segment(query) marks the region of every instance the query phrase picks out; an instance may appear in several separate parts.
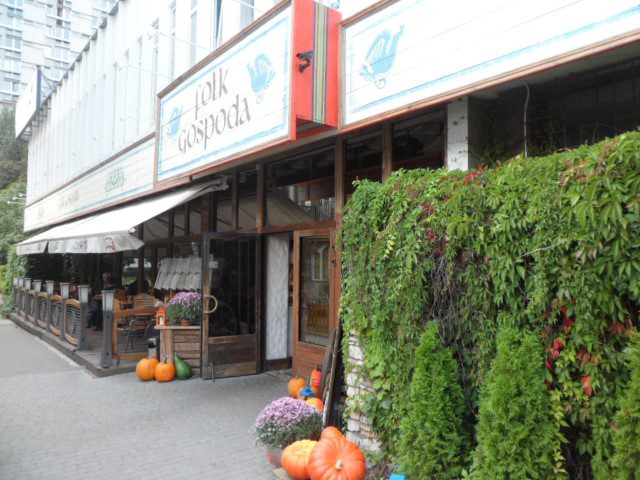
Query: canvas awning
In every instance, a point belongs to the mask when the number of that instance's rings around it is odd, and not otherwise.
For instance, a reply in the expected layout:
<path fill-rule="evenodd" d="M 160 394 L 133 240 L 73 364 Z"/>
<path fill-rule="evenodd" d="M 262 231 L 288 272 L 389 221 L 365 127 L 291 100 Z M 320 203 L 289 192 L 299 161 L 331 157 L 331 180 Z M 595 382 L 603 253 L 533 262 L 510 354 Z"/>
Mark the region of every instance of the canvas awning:
<path fill-rule="evenodd" d="M 178 205 L 211 191 L 211 184 L 207 183 L 178 190 L 102 213 L 55 227 L 28 239 L 18 244 L 17 251 L 19 255 L 43 253 L 48 245 L 48 253 L 112 253 L 127 250 L 135 250 L 144 245 L 143 241 L 133 235 L 137 226 L 154 217 Z"/>

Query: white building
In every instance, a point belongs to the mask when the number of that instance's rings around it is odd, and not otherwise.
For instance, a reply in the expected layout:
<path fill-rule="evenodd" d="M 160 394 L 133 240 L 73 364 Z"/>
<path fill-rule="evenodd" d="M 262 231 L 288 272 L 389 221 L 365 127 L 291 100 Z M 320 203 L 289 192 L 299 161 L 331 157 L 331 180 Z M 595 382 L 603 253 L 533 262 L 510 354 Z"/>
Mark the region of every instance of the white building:
<path fill-rule="evenodd" d="M 114 4 L 114 0 L 3 0 L 0 4 L 0 105 L 14 105 L 22 89 L 35 73 L 37 67 L 41 67 L 44 75 L 53 82 L 57 82 L 67 70 L 84 47 L 94 31 L 101 23 Z"/>

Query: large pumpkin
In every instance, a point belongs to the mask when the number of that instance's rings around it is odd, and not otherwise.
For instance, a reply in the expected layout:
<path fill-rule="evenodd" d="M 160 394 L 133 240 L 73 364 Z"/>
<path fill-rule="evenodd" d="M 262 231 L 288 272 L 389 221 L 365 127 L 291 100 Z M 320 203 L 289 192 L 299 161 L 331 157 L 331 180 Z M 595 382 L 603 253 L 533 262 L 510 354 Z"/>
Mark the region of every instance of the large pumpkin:
<path fill-rule="evenodd" d="M 136 372 L 139 379 L 143 381 L 150 381 L 155 379 L 155 369 L 159 361 L 155 358 L 142 358 L 136 366 Z"/>
<path fill-rule="evenodd" d="M 364 480 L 366 475 L 366 466 L 364 454 L 356 444 L 343 437 L 325 438 L 320 440 L 315 448 L 310 455 L 308 465 L 308 472 L 311 480 Z"/>
<path fill-rule="evenodd" d="M 301 389 L 303 389 L 306 384 L 306 380 L 301 377 L 294 377 L 289 381 L 288 386 L 288 392 L 290 397 L 294 398 L 298 398 L 298 394 Z"/>
<path fill-rule="evenodd" d="M 324 405 L 322 401 L 318 398 L 313 397 L 306 400 L 305 401 L 307 404 L 311 406 L 316 408 L 317 410 L 322 411 L 324 410 Z"/>
<path fill-rule="evenodd" d="M 171 381 L 175 378 L 176 372 L 175 365 L 171 362 L 167 362 L 165 358 L 165 361 L 158 363 L 155 369 L 155 377 L 158 382 L 167 382 Z"/>
<path fill-rule="evenodd" d="M 310 440 L 302 440 L 293 443 L 286 447 L 282 455 L 282 465 L 289 475 L 296 480 L 308 480 L 309 476 L 307 466 L 310 455 L 316 446 L 318 442 Z"/>
<path fill-rule="evenodd" d="M 343 436 L 341 432 L 336 427 L 330 426 L 324 429 L 321 435 L 321 439 L 342 438 L 343 438 Z"/>

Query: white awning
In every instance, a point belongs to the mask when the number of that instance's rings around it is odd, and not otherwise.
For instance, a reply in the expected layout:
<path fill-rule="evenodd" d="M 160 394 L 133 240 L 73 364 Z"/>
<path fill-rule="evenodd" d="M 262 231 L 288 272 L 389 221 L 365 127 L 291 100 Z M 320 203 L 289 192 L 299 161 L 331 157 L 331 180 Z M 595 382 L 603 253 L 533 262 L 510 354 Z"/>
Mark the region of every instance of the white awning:
<path fill-rule="evenodd" d="M 125 250 L 135 250 L 144 245 L 143 241 L 132 235 L 138 225 L 174 207 L 211 191 L 211 183 L 178 190 L 156 197 L 138 202 L 106 212 L 55 227 L 18 244 L 17 251 L 19 255 L 23 255 L 44 252 L 48 243 L 49 253 L 112 253 Z"/>

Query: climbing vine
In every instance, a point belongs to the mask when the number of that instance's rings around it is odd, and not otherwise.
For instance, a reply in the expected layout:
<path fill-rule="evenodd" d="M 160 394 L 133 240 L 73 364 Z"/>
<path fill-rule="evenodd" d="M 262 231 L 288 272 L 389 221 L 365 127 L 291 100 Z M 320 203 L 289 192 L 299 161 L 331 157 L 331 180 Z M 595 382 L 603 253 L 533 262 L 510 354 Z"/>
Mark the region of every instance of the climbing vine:
<path fill-rule="evenodd" d="M 596 145 L 539 158 L 516 158 L 490 169 L 481 168 L 469 173 L 419 170 L 395 173 L 385 184 L 363 181 L 347 204 L 340 237 L 344 270 L 341 315 L 346 330 L 358 330 L 365 352 L 364 364 L 357 373 L 373 381 L 374 392 L 352 407 L 370 416 L 389 456 L 397 452 L 398 426 L 406 412 L 415 348 L 428 320 L 439 321 L 442 340 L 454 353 L 466 401 L 466 428 L 472 433 L 477 419 L 478 393 L 496 352 L 495 338 L 500 325 L 535 331 L 546 350 L 547 387 L 562 446 L 556 454 L 556 472 L 566 471 L 571 478 L 610 478 L 615 414 L 630 373 L 622 353 L 638 323 L 640 281 L 640 133 L 629 133 Z"/>

